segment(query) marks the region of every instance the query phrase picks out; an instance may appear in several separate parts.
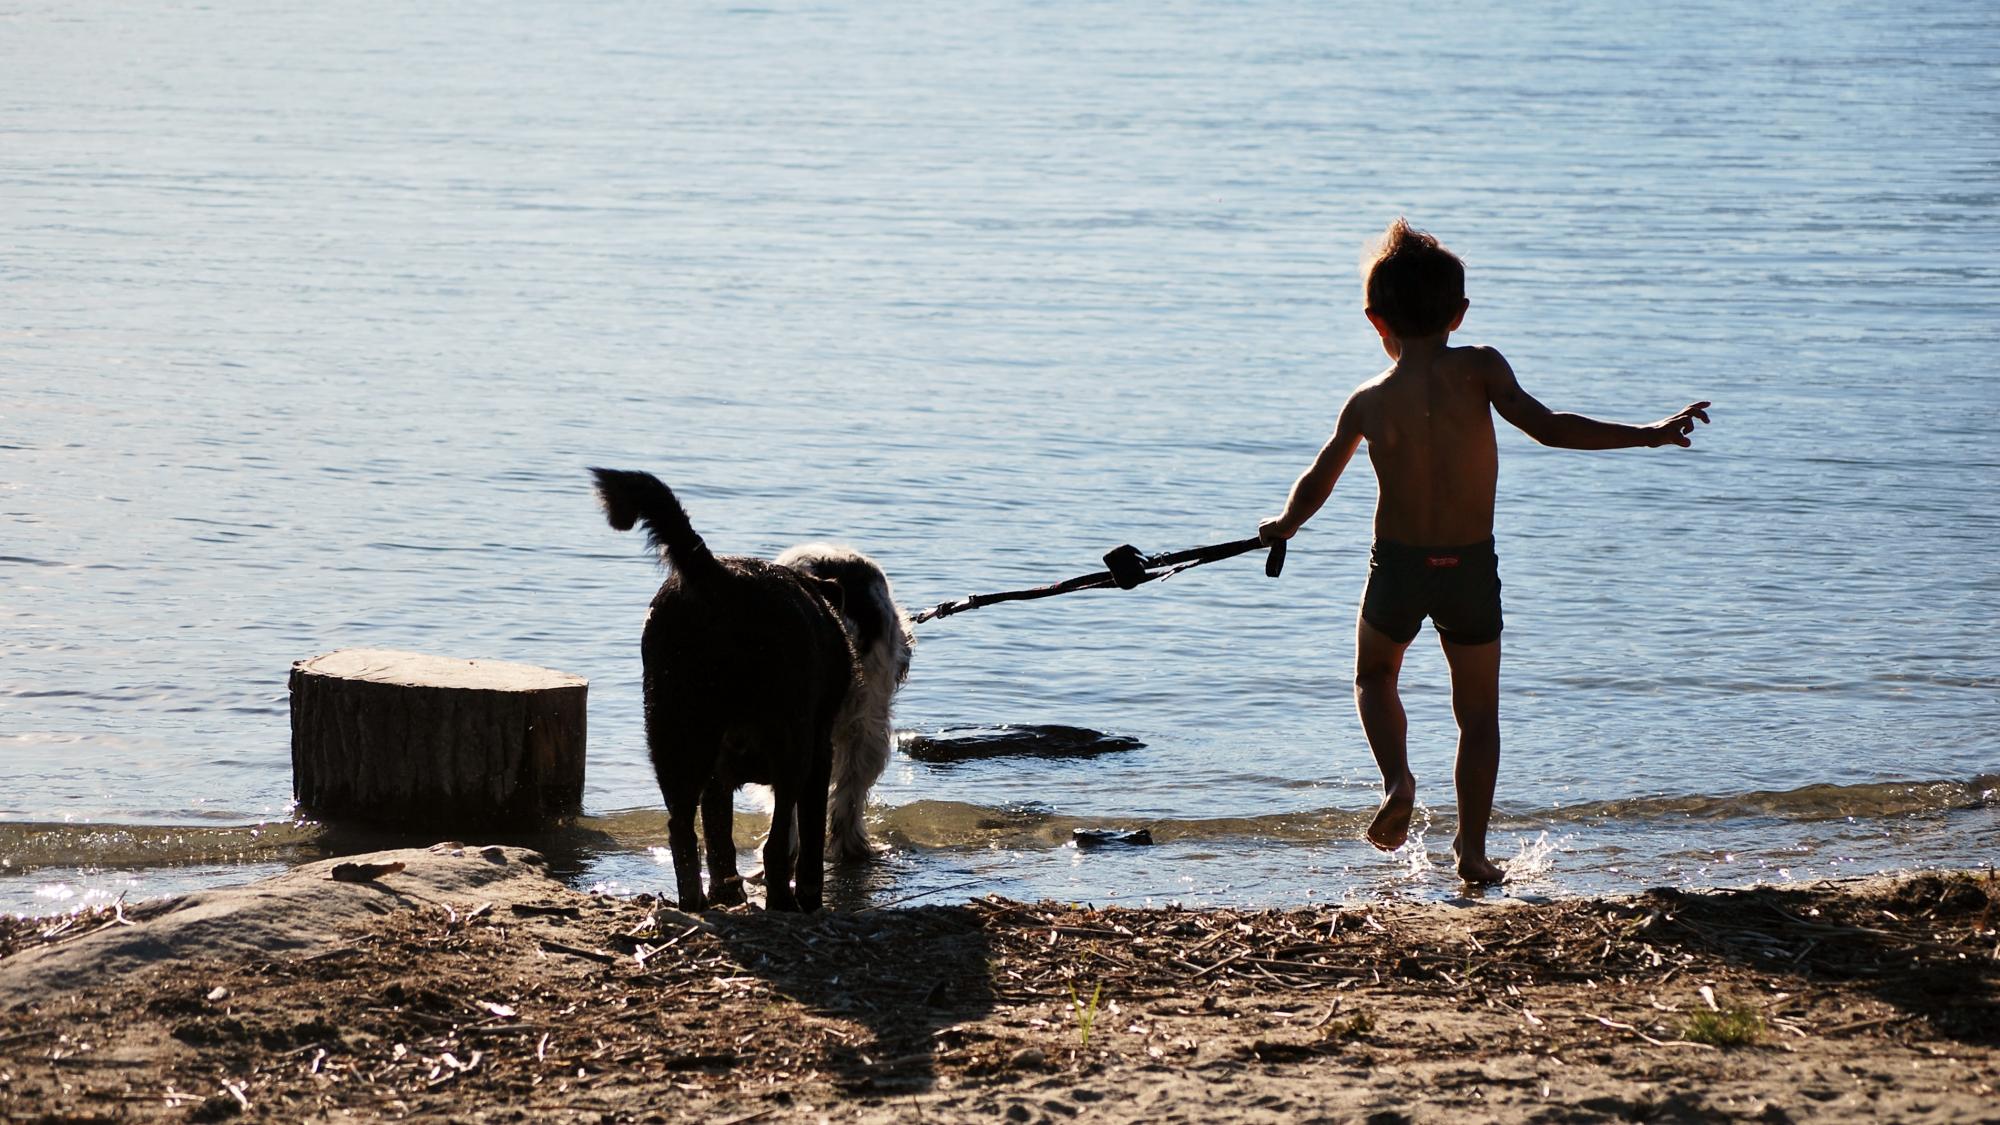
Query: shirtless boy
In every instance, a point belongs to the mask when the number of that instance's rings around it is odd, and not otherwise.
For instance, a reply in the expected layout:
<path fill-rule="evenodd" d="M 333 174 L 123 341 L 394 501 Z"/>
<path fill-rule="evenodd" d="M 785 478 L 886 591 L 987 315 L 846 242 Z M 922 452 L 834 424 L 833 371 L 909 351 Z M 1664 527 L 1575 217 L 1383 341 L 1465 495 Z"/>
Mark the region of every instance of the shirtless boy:
<path fill-rule="evenodd" d="M 1433 623 L 1449 666 L 1452 710 L 1459 730 L 1455 771 L 1459 826 L 1452 846 L 1460 877 L 1471 883 L 1499 883 L 1505 874 L 1487 855 L 1486 840 L 1499 759 L 1498 692 L 1502 621 L 1493 529 L 1497 460 L 1492 410 L 1542 445 L 1588 450 L 1689 445 L 1695 419 L 1707 424 L 1707 402 L 1697 402 L 1656 423 L 1637 427 L 1552 411 L 1521 388 L 1507 362 L 1493 348 L 1448 346 L 1468 307 L 1462 262 L 1433 238 L 1397 219 L 1365 264 L 1365 311 L 1393 365 L 1349 395 L 1330 440 L 1293 486 L 1281 515 L 1261 521 L 1259 534 L 1267 543 L 1288 539 L 1322 507 L 1359 444 L 1365 440 L 1378 487 L 1370 571 L 1359 614 L 1355 679 L 1356 709 L 1383 780 L 1384 798 L 1365 835 L 1376 848 L 1391 852 L 1406 843 L 1417 785 L 1406 754 L 1406 717 L 1396 689 L 1403 656 L 1427 616 Z"/>

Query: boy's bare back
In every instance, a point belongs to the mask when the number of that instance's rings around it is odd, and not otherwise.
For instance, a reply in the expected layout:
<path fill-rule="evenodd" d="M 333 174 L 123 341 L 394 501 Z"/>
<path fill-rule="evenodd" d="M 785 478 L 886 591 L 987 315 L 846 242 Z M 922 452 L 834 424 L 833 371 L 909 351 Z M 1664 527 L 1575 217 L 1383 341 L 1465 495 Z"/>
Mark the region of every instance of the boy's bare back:
<path fill-rule="evenodd" d="M 1448 546 L 1480 542 L 1492 536 L 1497 474 L 1497 452 L 1489 402 L 1487 374 L 1499 354 L 1487 348 L 1445 347 L 1429 354 L 1413 355 L 1406 351 L 1396 364 L 1355 391 L 1343 413 L 1354 411 L 1356 428 L 1364 441 L 1379 489 L 1373 527 L 1376 538 L 1419 546 Z"/>

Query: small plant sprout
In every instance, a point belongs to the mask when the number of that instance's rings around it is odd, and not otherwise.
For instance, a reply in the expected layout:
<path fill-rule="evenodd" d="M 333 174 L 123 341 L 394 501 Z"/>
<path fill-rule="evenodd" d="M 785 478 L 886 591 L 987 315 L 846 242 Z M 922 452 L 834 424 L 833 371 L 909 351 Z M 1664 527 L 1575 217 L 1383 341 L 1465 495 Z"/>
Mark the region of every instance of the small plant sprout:
<path fill-rule="evenodd" d="M 1730 1048 L 1753 1044 L 1761 1038 L 1765 1029 L 1764 1018 L 1753 1008 L 1737 1004 L 1718 1010 L 1698 1010 L 1691 1014 L 1682 1032 L 1684 1040 L 1722 1048 Z"/>
<path fill-rule="evenodd" d="M 1345 1018 L 1332 1020 L 1327 1024 L 1322 1034 L 1327 1039 L 1350 1040 L 1364 1038 L 1374 1031 L 1376 1024 L 1374 1016 L 1366 1010 L 1357 1010 Z"/>
<path fill-rule="evenodd" d="M 1080 1048 L 1087 1048 L 1092 1029 L 1096 1018 L 1102 991 L 1102 982 L 1094 986 L 1087 1006 L 1080 998 L 1074 983 L 1070 985 L 1073 1011 L 1078 1031 Z"/>

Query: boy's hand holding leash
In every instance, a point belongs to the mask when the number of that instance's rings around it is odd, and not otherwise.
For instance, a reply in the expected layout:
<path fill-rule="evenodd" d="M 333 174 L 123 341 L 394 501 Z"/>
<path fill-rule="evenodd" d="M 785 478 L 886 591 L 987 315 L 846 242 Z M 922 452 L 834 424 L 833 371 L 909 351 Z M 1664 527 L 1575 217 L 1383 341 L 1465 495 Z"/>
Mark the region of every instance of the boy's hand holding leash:
<path fill-rule="evenodd" d="M 1268 546 L 1274 546 L 1292 538 L 1298 530 L 1298 526 L 1287 526 L 1281 517 L 1270 517 L 1259 522 L 1258 529 L 1258 539 Z"/>

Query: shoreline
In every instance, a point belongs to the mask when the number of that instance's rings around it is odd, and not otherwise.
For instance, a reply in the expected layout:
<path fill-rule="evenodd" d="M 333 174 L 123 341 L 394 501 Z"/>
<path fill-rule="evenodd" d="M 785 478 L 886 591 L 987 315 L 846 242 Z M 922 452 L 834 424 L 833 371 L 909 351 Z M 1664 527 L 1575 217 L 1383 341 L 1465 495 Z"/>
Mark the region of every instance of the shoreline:
<path fill-rule="evenodd" d="M 1065 1120 L 1150 1121 L 1262 1120 L 1991 1119 L 2000 1100 L 2000 882 L 1991 874 L 1942 873 L 1697 893 L 1658 891 L 1616 899 L 1350 903 L 1282 910 L 1090 908 L 989 899 L 797 918 L 742 908 L 688 917 L 646 896 L 620 899 L 568 890 L 527 849 L 438 847 L 313 863 L 259 883 L 141 907 L 54 919 L 12 920 L 0 932 L 0 1118 L 332 1120 L 449 1116 L 462 1120 Z M 328 878 L 338 863 L 405 864 L 358 884 Z"/>
<path fill-rule="evenodd" d="M 1444 855 L 1383 857 L 1360 838 L 1373 809 L 1313 808 L 1242 817 L 1087 816 L 927 799 L 871 809 L 871 832 L 894 851 L 879 864 L 829 870 L 829 905 L 847 911 L 923 895 L 997 893 L 1011 898 L 1238 908 L 1411 895 L 1440 900 L 1459 894 L 1457 879 L 1443 877 Z M 1999 826 L 1991 799 L 2000 775 L 1983 774 L 1969 781 L 1875 783 L 1705 797 L 1651 799 L 1660 818 L 1632 817 L 1630 804 L 1567 806 L 1560 822 L 1537 816 L 1503 815 L 1494 823 L 1494 855 L 1513 875 L 1506 892 L 1548 897 L 1615 896 L 1667 884 L 1686 890 L 1738 888 L 1762 883 L 1988 867 L 1992 857 L 1980 846 Z M 0 915 L 65 913 L 124 894 L 145 900 L 238 884 L 327 858 L 429 844 L 437 835 L 294 818 L 250 823 L 0 823 Z M 628 892 L 658 888 L 665 816 L 655 805 L 592 813 L 549 831 L 500 836 L 506 842 L 542 851 L 572 885 Z M 1075 830 L 1146 828 L 1157 846 L 1146 850 L 1104 849 L 1083 862 L 1072 846 Z M 1825 821 L 1894 809 L 1900 826 L 1833 847 L 1815 832 Z M 738 847 L 753 849 L 766 821 L 753 812 L 739 814 Z M 1755 807 L 1769 814 L 1776 803 L 1793 809 L 1778 825 L 1736 817 Z M 1688 850 L 1688 819 L 1701 822 L 1704 848 Z M 1005 862 L 971 862 L 977 884 L 964 878 L 973 852 Z M 1450 814 L 1424 807 L 1430 829 Z"/>

